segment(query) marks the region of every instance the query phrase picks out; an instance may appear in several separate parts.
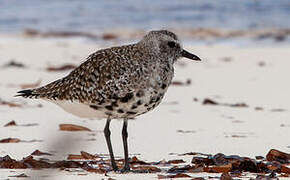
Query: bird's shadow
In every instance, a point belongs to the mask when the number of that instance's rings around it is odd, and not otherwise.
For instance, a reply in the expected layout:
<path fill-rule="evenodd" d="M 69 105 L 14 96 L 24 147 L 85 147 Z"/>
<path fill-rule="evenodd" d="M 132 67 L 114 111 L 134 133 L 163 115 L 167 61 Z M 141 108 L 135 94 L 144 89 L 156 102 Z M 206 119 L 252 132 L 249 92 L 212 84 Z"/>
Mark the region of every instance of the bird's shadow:
<path fill-rule="evenodd" d="M 70 154 L 66 152 L 71 152 L 72 149 L 75 149 L 75 147 L 82 147 L 80 146 L 81 142 L 80 139 L 83 139 L 84 135 L 77 132 L 65 132 L 69 134 L 64 134 L 56 136 L 49 136 L 48 138 L 52 138 L 53 137 L 53 140 L 43 145 L 44 150 L 45 149 L 50 149 L 54 151 L 52 151 L 52 155 L 56 157 L 58 159 L 48 160 L 52 162 L 58 161 L 62 161 L 66 159 L 61 158 L 68 154 Z M 55 173 L 57 169 L 55 168 L 49 168 L 45 169 L 33 170 L 27 172 L 27 176 L 34 179 L 41 179 L 43 178 L 56 179 L 58 180 L 60 178 Z M 92 131 L 89 133 L 102 133 L 103 135 L 103 131 Z"/>

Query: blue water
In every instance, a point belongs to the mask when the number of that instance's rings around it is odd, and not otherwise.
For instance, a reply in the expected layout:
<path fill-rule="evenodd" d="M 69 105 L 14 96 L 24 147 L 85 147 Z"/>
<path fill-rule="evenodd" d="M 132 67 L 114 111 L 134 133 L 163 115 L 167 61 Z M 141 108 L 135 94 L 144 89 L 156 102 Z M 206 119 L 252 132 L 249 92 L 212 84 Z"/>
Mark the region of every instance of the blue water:
<path fill-rule="evenodd" d="M 39 30 L 70 31 L 91 31 L 89 32 L 108 30 L 116 28 L 137 29 L 168 28 L 192 28 L 203 27 L 231 29 L 270 28 L 290 28 L 290 0 L 194 0 L 153 0 L 125 0 L 121 1 L 115 0 L 107 0 L 103 1 L 93 0 L 0 0 L 0 31 L 5 32 L 19 32 L 26 28 L 31 28 Z"/>

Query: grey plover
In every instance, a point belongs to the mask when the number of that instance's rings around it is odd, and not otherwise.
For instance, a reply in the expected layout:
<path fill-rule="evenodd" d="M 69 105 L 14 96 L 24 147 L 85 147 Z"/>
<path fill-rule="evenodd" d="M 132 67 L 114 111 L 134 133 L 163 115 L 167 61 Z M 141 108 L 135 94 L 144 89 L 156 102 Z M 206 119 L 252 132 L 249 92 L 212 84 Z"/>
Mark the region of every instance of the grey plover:
<path fill-rule="evenodd" d="M 19 91 L 17 96 L 27 97 L 25 98 L 43 99 L 52 102 L 60 106 L 66 111 L 83 118 L 98 119 L 107 119 L 106 124 L 104 129 L 104 133 L 110 156 L 112 169 L 116 172 L 118 169 L 114 157 L 113 151 L 110 138 L 110 125 L 111 119 L 123 119 L 122 137 L 124 149 L 125 163 L 122 172 L 130 171 L 128 156 L 127 134 L 127 121 L 153 109 L 160 103 L 171 82 L 174 75 L 174 64 L 179 58 L 183 57 L 195 60 L 200 61 L 200 58 L 183 49 L 180 42 L 175 34 L 167 30 L 160 30 L 158 31 L 151 31 L 138 42 L 134 44 L 127 45 L 99 50 L 88 56 L 85 62 L 75 69 L 67 76 L 39 88 Z"/>

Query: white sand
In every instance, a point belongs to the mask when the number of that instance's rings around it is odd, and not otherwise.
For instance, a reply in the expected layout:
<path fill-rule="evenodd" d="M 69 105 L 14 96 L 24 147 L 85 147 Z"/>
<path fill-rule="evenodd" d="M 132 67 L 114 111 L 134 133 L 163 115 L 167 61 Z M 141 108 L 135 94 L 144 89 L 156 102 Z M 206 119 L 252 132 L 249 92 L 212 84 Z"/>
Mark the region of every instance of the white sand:
<path fill-rule="evenodd" d="M 155 110 L 129 122 L 129 151 L 131 155 L 137 154 L 140 159 L 148 161 L 154 161 L 181 158 L 168 153 L 200 152 L 216 154 L 221 152 L 227 155 L 233 154 L 252 157 L 259 155 L 265 156 L 270 149 L 274 148 L 286 152 L 290 152 L 290 94 L 289 74 L 290 60 L 290 46 L 272 47 L 241 47 L 230 45 L 192 45 L 184 48 L 201 57 L 203 61 L 198 63 L 183 59 L 176 66 L 175 80 L 185 81 L 190 78 L 192 82 L 190 86 L 171 86 L 168 91 L 162 104 Z M 42 140 L 42 142 L 0 144 L 0 156 L 9 155 L 13 158 L 20 159 L 28 155 L 37 149 L 55 154 L 49 159 L 65 159 L 69 153 L 79 154 L 81 150 L 96 154 L 107 153 L 107 149 L 103 135 L 104 121 L 93 121 L 74 117 L 53 104 L 39 100 L 32 100 L 12 97 L 20 89 L 17 85 L 37 82 L 42 79 L 41 86 L 70 72 L 48 72 L 44 69 L 50 65 L 58 66 L 67 63 L 79 64 L 89 54 L 102 47 L 91 42 L 79 39 L 63 39 L 59 40 L 37 39 L 28 39 L 21 37 L 12 37 L 2 36 L 0 40 L 0 67 L 11 59 L 25 64 L 28 68 L 0 68 L 0 96 L 2 100 L 27 103 L 23 108 L 14 108 L 0 105 L 1 118 L 0 123 L 0 139 L 11 137 L 18 138 L 22 140 Z M 86 179 L 105 178 L 105 176 L 87 173 L 83 176 L 59 170 L 18 170 L 0 169 L 0 179 L 7 178 L 11 175 L 24 173 L 37 179 L 44 175 L 41 179 Z M 123 150 L 121 138 L 121 132 L 122 122 L 114 120 L 111 124 L 113 146 L 116 155 L 123 157 Z M 94 132 L 69 132 L 59 131 L 57 126 L 62 123 L 71 123 L 89 127 Z M 219 106 L 202 105 L 202 100 L 207 97 L 222 103 L 233 103 L 244 102 L 250 107 L 246 108 L 238 108 Z M 157 174 L 135 174 L 123 175 L 110 173 L 111 178 L 141 179 L 148 179 L 157 178 Z M 38 126 L 24 127 L 20 126 L 12 127 L 2 127 L 11 120 L 15 120 L 19 124 L 38 123 Z M 279 108 L 286 110 L 282 112 L 274 112 L 270 110 Z M 209 177 L 208 173 L 190 175 Z M 30 107 L 40 103 L 44 106 L 42 108 Z M 263 107 L 264 111 L 255 111 L 256 106 Z M 230 62 L 222 61 L 226 57 L 232 58 Z M 265 62 L 265 66 L 258 66 L 261 61 Z M 199 98 L 198 102 L 193 101 L 194 97 Z M 218 174 L 210 174 L 210 176 L 221 176 Z M 189 133 L 182 133 L 178 130 L 187 131 Z M 87 139 L 95 139 L 88 142 Z"/>

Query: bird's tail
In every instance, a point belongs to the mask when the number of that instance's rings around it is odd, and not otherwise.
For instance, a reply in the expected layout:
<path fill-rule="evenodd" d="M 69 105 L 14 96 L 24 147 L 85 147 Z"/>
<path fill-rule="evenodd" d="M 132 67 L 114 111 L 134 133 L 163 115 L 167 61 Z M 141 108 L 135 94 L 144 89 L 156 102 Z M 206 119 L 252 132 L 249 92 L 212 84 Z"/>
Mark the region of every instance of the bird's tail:
<path fill-rule="evenodd" d="M 40 95 L 39 94 L 34 92 L 34 89 L 29 89 L 25 90 L 23 90 L 16 92 L 19 94 L 15 95 L 15 97 L 22 96 L 20 97 L 31 98 L 36 98 Z"/>

